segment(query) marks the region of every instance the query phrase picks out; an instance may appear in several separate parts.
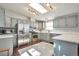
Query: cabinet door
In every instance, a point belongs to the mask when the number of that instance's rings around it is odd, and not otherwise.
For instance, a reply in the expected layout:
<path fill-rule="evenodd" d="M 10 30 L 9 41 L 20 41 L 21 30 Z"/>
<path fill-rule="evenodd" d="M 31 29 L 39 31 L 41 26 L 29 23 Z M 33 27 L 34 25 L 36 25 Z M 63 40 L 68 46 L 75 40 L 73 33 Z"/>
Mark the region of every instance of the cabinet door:
<path fill-rule="evenodd" d="M 72 28 L 76 27 L 77 21 L 77 20 L 76 16 L 70 16 L 66 18 L 66 22 L 67 28 Z"/>
<path fill-rule="evenodd" d="M 13 19 L 12 17 L 12 25 L 10 26 L 15 27 L 18 21 L 16 20 L 18 19 Z"/>
<path fill-rule="evenodd" d="M 4 27 L 5 25 L 5 16 L 4 9 L 1 9 L 0 7 L 0 27 Z"/>
<path fill-rule="evenodd" d="M 18 23 L 21 24 L 23 24 L 23 20 L 19 19 L 18 18 Z"/>
<path fill-rule="evenodd" d="M 79 28 L 79 15 L 78 13 L 77 24 Z"/>
<path fill-rule="evenodd" d="M 58 19 L 59 23 L 58 21 L 59 25 L 59 28 L 66 28 L 66 24 L 64 16 L 63 18 Z"/>
<path fill-rule="evenodd" d="M 38 28 L 38 22 L 37 23 L 36 21 L 34 26 L 36 27 L 37 30 Z M 43 24 L 45 25 L 45 23 Z M 43 27 L 45 28 L 45 26 Z"/>
<path fill-rule="evenodd" d="M 23 24 L 27 24 L 28 21 L 24 20 L 23 21 L 22 20 Z"/>
<path fill-rule="evenodd" d="M 31 28 L 33 29 L 35 27 L 35 23 L 36 22 L 32 21 L 30 23 Z"/>
<path fill-rule="evenodd" d="M 5 24 L 6 27 L 11 27 L 11 18 L 7 16 L 5 18 L 5 22 L 6 26 Z"/>
<path fill-rule="evenodd" d="M 58 19 L 54 19 L 56 20 L 53 20 L 53 26 L 54 28 L 58 28 L 59 26 L 59 22 L 58 24 L 59 20 Z"/>

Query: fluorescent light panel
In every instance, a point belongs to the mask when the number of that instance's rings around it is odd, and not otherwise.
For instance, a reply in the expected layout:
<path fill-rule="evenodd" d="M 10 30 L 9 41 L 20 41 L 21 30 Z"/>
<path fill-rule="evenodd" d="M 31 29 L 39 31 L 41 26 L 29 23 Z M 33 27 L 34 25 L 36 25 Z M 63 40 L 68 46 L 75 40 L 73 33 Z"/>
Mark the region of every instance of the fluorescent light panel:
<path fill-rule="evenodd" d="M 29 4 L 32 8 L 36 9 L 38 12 L 42 13 L 42 14 L 47 12 L 47 11 L 44 7 L 39 4 L 35 3 L 31 3 L 33 4 Z"/>

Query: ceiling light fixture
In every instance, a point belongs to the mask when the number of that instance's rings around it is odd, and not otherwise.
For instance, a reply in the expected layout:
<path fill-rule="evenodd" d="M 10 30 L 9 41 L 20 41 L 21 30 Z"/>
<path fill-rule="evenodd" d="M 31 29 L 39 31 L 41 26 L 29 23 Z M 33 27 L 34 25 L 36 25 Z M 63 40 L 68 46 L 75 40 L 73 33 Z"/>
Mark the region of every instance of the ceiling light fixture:
<path fill-rule="evenodd" d="M 42 14 L 47 12 L 47 10 L 41 5 L 36 3 L 33 3 L 29 4 L 30 6 L 39 12 L 42 13 Z"/>
<path fill-rule="evenodd" d="M 47 8 L 49 6 L 51 5 L 48 3 L 46 3 Z"/>
<path fill-rule="evenodd" d="M 33 12 L 32 14 L 35 16 L 37 14 Z"/>
<path fill-rule="evenodd" d="M 52 10 L 54 8 L 48 3 L 46 3 L 46 6 Z"/>

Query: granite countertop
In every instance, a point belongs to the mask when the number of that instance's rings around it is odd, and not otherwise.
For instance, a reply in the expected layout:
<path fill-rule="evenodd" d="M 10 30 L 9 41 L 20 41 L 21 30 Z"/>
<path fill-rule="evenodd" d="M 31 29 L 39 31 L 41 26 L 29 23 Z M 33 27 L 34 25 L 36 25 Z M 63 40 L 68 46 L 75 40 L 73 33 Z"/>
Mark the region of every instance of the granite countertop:
<path fill-rule="evenodd" d="M 59 34 L 63 34 L 58 36 L 52 37 L 52 39 L 57 40 L 61 40 L 71 42 L 75 43 L 79 43 L 79 32 L 62 32 Z"/>

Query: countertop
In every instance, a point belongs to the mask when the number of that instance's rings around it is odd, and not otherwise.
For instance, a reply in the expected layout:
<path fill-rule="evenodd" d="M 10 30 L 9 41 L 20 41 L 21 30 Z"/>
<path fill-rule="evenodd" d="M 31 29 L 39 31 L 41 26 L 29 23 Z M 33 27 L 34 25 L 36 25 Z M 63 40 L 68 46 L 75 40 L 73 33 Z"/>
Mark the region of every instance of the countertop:
<path fill-rule="evenodd" d="M 14 34 L 2 34 L 1 36 L 0 34 L 0 39 L 5 38 L 13 38 L 14 36 Z"/>
<path fill-rule="evenodd" d="M 61 40 L 71 42 L 75 43 L 79 43 L 79 32 L 60 32 L 61 35 L 53 37 L 52 38 L 52 39 L 57 40 Z M 57 32 L 57 34 L 58 34 L 58 33 Z"/>
<path fill-rule="evenodd" d="M 41 33 L 47 33 L 52 34 L 52 39 L 57 40 L 61 40 L 71 42 L 75 43 L 79 43 L 79 32 L 75 31 L 56 31 L 55 30 L 48 32 L 46 31 L 38 32 L 38 34 Z M 58 35 L 57 36 L 57 34 L 58 34 Z M 61 34 L 61 35 L 60 36 L 60 34 Z"/>

